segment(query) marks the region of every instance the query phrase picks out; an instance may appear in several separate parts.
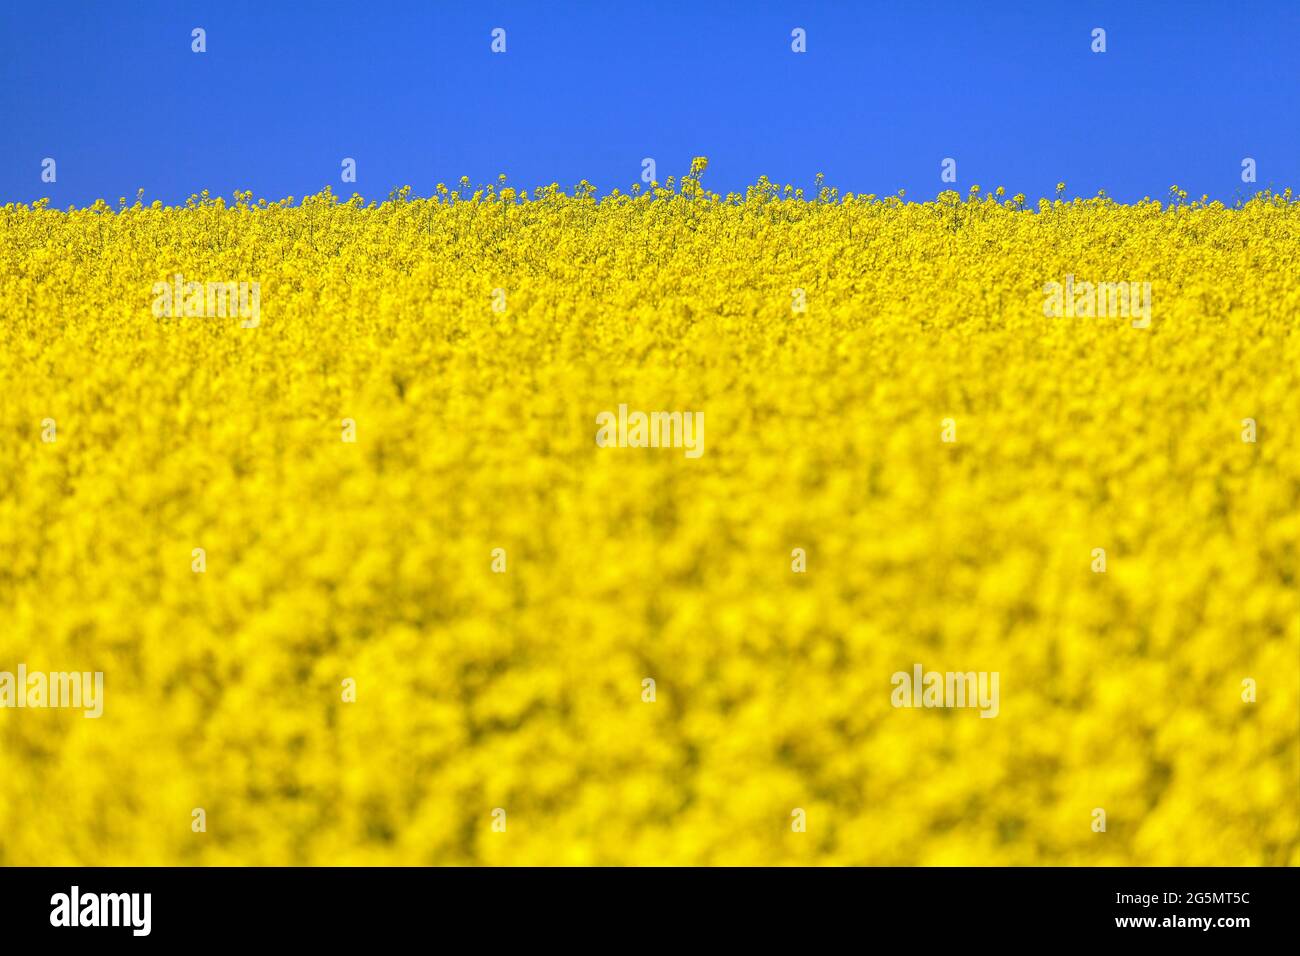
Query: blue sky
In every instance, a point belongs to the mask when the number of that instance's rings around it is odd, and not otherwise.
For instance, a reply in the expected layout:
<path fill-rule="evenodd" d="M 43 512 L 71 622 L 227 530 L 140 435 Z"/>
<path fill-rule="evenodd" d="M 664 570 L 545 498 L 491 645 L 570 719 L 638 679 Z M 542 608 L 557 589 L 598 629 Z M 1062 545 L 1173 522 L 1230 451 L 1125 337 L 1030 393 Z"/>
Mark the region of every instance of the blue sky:
<path fill-rule="evenodd" d="M 683 172 L 694 154 L 711 158 L 704 184 L 718 191 L 740 190 L 761 175 L 808 187 L 817 171 L 844 190 L 930 199 L 941 190 L 940 163 L 957 159 L 957 188 L 1005 186 L 1036 199 L 1064 179 L 1072 196 L 1106 192 L 1121 201 L 1164 196 L 1170 183 L 1226 200 L 1264 186 L 1300 186 L 1300 2 L 1293 0 L 1062 2 L 1057 1 L 733 3 L 687 2 L 500 3 L 123 0 L 95 2 L 0 2 L 0 203 L 49 197 L 57 207 L 136 194 L 173 203 L 205 188 L 221 195 L 243 187 L 271 200 L 332 188 L 377 199 L 406 183 L 419 195 L 466 175 L 481 183 L 503 172 L 519 187 L 590 180 L 603 192 L 639 181 L 643 157 L 654 157 L 660 179 Z M 357 184 L 339 181 L 344 156 L 357 160 Z M 1257 160 L 1257 185 L 1240 181 L 1244 157 Z M 191 53 L 192 28 L 207 30 L 207 53 Z M 807 53 L 791 52 L 791 29 L 807 30 Z M 44 157 L 57 160 L 57 183 L 40 182 Z M 491 30 L 506 29 L 506 54 L 491 53 Z M 1093 27 L 1106 29 L 1106 53 L 1090 51 Z"/>

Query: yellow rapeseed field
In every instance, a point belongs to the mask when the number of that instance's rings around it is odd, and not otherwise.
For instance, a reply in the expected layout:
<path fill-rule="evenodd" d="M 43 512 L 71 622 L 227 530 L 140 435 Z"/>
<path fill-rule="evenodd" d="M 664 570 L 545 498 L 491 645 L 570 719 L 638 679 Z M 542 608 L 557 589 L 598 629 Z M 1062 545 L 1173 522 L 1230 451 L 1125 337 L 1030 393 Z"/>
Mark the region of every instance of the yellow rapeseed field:
<path fill-rule="evenodd" d="M 64 210 L 8 204 L 0 218 L 0 672 L 103 672 L 102 716 L 33 700 L 0 708 L 0 864 L 1300 864 L 1300 203 L 1268 192 L 1229 208 L 1180 194 L 1139 203 L 947 193 L 928 203 L 758 183 L 741 196 L 708 192 L 700 160 L 684 180 L 598 199 L 593 188 L 438 187 L 427 200 L 401 189 L 382 203 L 322 195 L 274 202 L 196 196 L 182 208 L 137 202 Z M 900 706 L 894 676 L 937 671 L 999 675 L 996 708 Z M 638 413 L 677 412 L 704 427 L 675 447 L 638 447 L 622 425 Z"/>

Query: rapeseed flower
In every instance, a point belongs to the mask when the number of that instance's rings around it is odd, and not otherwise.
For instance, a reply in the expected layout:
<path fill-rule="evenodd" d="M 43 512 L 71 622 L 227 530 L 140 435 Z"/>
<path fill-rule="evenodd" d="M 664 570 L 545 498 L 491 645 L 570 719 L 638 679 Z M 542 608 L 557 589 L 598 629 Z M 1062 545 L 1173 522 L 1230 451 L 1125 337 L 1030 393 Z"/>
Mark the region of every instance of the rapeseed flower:
<path fill-rule="evenodd" d="M 439 185 L 428 200 L 403 187 L 385 202 L 194 197 L 184 207 L 7 205 L 0 212 L 0 423 L 0 667 L 104 672 L 104 713 L 0 709 L 0 864 L 1299 864 L 1300 426 L 1298 207 L 1267 191 L 1233 208 L 1199 202 L 1118 204 L 1102 197 L 1024 207 L 1024 194 L 917 203 L 758 184 L 725 199 L 702 189 L 703 156 L 681 183 L 598 199 L 586 180 L 573 191 Z M 619 406 L 704 412 L 708 439 L 698 459 L 670 449 L 596 446 L 596 415 Z M 999 714 L 892 707 L 891 674 L 925 668 L 1001 673 Z M 1150 284 L 1150 326 L 1111 317 L 1045 317 L 1043 286 L 1072 282 Z M 152 288 L 194 282 L 259 283 L 260 318 L 152 315 Z"/>

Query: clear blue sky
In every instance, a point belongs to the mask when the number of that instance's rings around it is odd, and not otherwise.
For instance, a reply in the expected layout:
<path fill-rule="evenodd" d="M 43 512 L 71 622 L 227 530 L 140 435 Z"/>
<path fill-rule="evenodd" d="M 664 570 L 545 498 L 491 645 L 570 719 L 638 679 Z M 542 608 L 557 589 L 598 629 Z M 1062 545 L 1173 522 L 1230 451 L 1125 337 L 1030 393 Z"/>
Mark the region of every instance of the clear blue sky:
<path fill-rule="evenodd" d="M 655 158 L 660 179 L 685 171 L 693 154 L 710 156 L 705 185 L 724 193 L 766 176 L 807 187 L 818 171 L 840 189 L 926 199 L 941 191 L 940 160 L 957 159 L 958 188 L 1004 186 L 1036 199 L 1065 179 L 1073 196 L 1103 189 L 1120 201 L 1163 196 L 1171 183 L 1227 200 L 1256 188 L 1300 185 L 1300 0 L 1106 0 L 1010 0 L 768 3 L 652 2 L 290 2 L 286 0 L 0 0 L 0 203 L 49 197 L 57 207 L 136 194 L 173 203 L 205 188 L 224 195 L 243 187 L 272 200 L 332 188 L 377 199 L 406 183 L 419 195 L 466 174 L 479 183 L 504 172 L 517 187 L 589 179 L 603 191 L 638 181 L 643 157 Z M 1258 161 L 1257 187 L 1240 181 L 1243 157 Z M 356 186 L 339 181 L 343 156 L 357 160 Z M 42 158 L 57 159 L 57 183 L 40 182 Z M 191 29 L 207 29 L 207 53 L 191 53 Z M 493 27 L 507 30 L 504 56 L 489 51 Z M 1090 52 L 1092 28 L 1106 29 L 1107 53 Z M 790 51 L 793 28 L 807 30 L 807 54 Z"/>

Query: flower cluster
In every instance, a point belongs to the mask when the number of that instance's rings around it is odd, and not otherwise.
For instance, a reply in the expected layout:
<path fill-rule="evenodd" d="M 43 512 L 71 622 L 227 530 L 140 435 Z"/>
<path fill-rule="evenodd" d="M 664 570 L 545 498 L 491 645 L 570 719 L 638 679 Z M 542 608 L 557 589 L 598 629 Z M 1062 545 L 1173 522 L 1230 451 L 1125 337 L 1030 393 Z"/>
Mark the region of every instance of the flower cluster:
<path fill-rule="evenodd" d="M 1083 200 L 1006 198 L 1003 188 L 920 203 L 758 182 L 739 196 L 708 191 L 701 157 L 681 181 L 597 197 L 595 187 L 438 186 L 426 200 L 402 188 L 380 203 L 323 193 L 294 202 L 196 196 L 183 205 L 0 208 L 0 670 L 104 672 L 103 717 L 56 709 L 0 709 L 0 864 L 1300 864 L 1300 509 L 1299 207 L 1284 193 L 1238 203 Z M 597 445 L 597 415 L 622 405 L 706 415 L 706 452 Z M 1001 674 L 996 720 L 962 709 L 892 707 L 891 675 L 927 670 Z M 1069 309 L 1045 316 L 1043 287 L 1067 278 L 1150 289 L 1150 325 Z M 258 284 L 259 322 L 209 310 L 151 309 L 155 288 L 189 284 Z"/>

